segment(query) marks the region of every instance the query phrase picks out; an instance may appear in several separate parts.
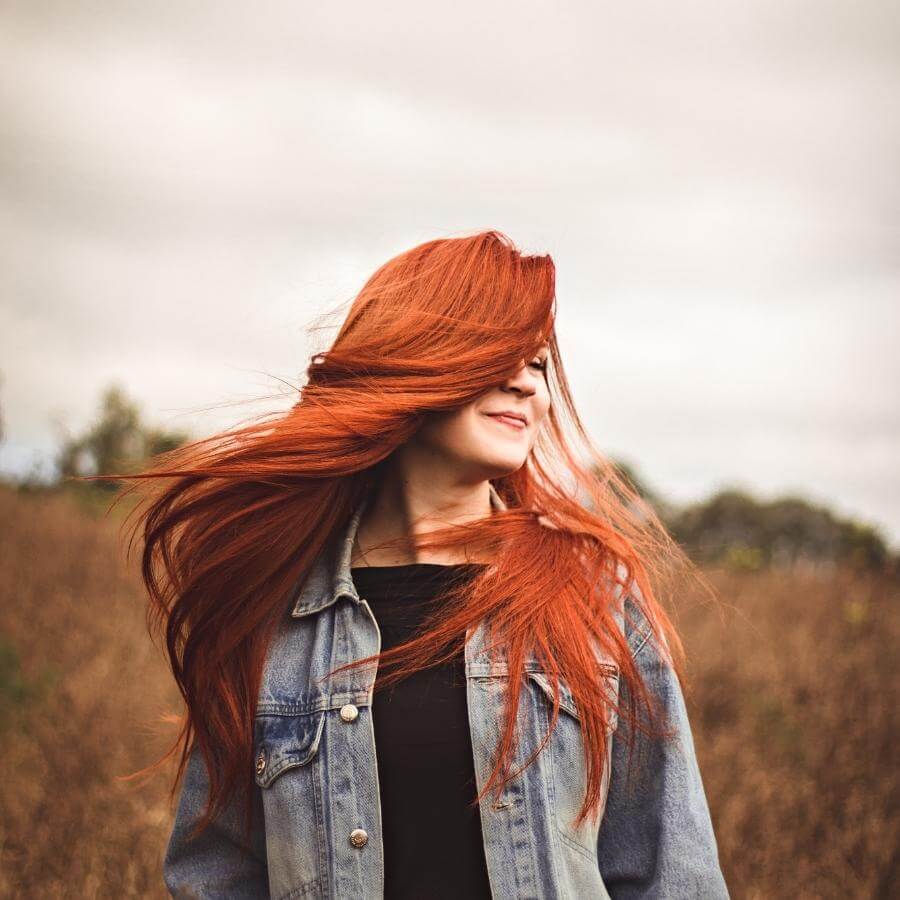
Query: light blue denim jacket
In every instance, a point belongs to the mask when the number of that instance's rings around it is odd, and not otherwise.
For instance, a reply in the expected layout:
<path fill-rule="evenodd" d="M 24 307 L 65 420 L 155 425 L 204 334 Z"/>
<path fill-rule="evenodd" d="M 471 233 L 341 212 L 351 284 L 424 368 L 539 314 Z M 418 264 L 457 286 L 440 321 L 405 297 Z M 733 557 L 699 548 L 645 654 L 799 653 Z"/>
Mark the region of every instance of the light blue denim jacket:
<path fill-rule="evenodd" d="M 351 669 L 314 684 L 330 668 L 380 651 L 380 632 L 368 603 L 357 594 L 350 571 L 351 547 L 364 507 L 360 504 L 334 554 L 323 554 L 302 586 L 268 653 L 255 721 L 255 810 L 250 842 L 245 841 L 241 815 L 234 804 L 194 841 L 187 834 L 206 803 L 207 781 L 202 758 L 195 752 L 189 760 L 164 865 L 165 882 L 174 897 L 375 900 L 383 899 L 384 871 L 381 812 L 372 713 L 373 670 Z M 585 795 L 585 767 L 578 710 L 564 681 L 560 685 L 560 715 L 547 747 L 496 800 L 489 793 L 479 806 L 491 892 L 497 900 L 615 898 L 728 898 L 682 693 L 672 669 L 663 662 L 646 622 L 629 596 L 625 602 L 640 627 L 628 627 L 620 609 L 619 618 L 640 673 L 659 696 L 678 736 L 674 742 L 652 742 L 645 745 L 646 773 L 625 783 L 625 723 L 611 717 L 602 820 L 574 828 L 571 823 Z M 485 652 L 486 632 L 482 625 L 467 632 L 465 663 L 468 712 L 477 785 L 480 791 L 491 771 L 491 756 L 503 717 L 506 662 Z M 552 707 L 553 685 L 533 656 L 526 662 L 527 682 L 519 710 L 521 728 L 516 766 L 535 750 L 547 731 Z M 602 660 L 608 694 L 619 697 L 619 670 L 609 658 Z M 495 509 L 504 505 L 492 485 L 490 498 Z"/>

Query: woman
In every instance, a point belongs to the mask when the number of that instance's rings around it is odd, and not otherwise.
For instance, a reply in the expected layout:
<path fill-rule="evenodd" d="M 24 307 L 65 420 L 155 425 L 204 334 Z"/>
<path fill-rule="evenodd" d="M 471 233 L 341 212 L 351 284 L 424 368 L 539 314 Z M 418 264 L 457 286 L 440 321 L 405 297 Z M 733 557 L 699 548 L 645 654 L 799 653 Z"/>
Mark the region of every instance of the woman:
<path fill-rule="evenodd" d="M 690 566 L 657 518 L 588 439 L 574 409 L 555 338 L 555 273 L 551 257 L 522 255 L 503 234 L 490 230 L 470 237 L 429 241 L 381 265 L 359 292 L 330 350 L 314 355 L 299 401 L 290 412 L 173 450 L 137 478 L 164 480 L 143 514 L 143 573 L 187 712 L 177 745 L 183 788 L 165 863 L 165 881 L 175 897 L 372 898 L 431 897 L 727 897 L 680 685 L 684 651 L 649 577 Z"/>

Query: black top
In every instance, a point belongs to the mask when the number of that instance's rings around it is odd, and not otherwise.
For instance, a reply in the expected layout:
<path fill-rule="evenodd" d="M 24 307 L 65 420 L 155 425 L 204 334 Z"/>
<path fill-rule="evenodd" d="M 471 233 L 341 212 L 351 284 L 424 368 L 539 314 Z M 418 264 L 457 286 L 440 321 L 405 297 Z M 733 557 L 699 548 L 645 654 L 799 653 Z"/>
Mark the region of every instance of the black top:
<path fill-rule="evenodd" d="M 477 794 L 469 726 L 463 648 L 449 663 L 420 671 L 389 687 L 374 691 L 372 711 L 381 802 L 385 871 L 385 897 L 389 900 L 458 898 L 491 900 L 478 807 L 467 807 Z M 474 577 L 484 564 L 443 565 L 419 563 L 408 565 L 351 568 L 351 573 L 360 597 L 368 601 L 380 629 L 383 651 L 409 639 L 432 607 L 438 592 L 449 586 L 450 579 Z"/>

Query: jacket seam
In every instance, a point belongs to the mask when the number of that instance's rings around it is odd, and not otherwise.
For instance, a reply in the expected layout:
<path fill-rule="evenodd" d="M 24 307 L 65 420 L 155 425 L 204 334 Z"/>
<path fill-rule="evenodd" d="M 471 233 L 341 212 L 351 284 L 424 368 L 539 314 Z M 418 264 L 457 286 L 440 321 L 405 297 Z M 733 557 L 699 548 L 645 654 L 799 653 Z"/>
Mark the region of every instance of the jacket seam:
<path fill-rule="evenodd" d="M 578 843 L 568 835 L 557 825 L 557 831 L 562 840 L 573 849 L 578 851 L 592 861 L 596 861 L 596 853 Z"/>
<path fill-rule="evenodd" d="M 545 732 L 548 736 L 546 748 L 547 753 L 540 764 L 548 766 L 549 771 L 546 779 L 549 808 L 552 812 L 555 824 L 555 811 L 557 807 L 557 791 L 555 765 L 555 756 L 553 744 L 554 735 L 550 733 L 550 725 L 551 711 L 547 709 L 547 704 L 543 701 L 547 697 L 543 697 L 537 709 L 537 714 L 541 727 L 546 726 Z M 558 883 L 561 883 L 562 878 L 557 861 L 554 854 L 553 862 L 554 876 Z M 543 687 L 539 686 L 542 694 L 543 694 Z M 558 824 L 555 831 L 559 832 Z M 559 709 L 563 709 L 562 704 Z"/>
<path fill-rule="evenodd" d="M 325 814 L 322 794 L 319 747 L 317 747 L 310 771 L 312 782 L 312 790 L 315 813 L 315 831 L 318 855 L 319 878 L 316 882 L 321 896 L 327 896 L 331 874 L 328 869 L 327 839 L 324 832 Z"/>
<path fill-rule="evenodd" d="M 635 649 L 633 650 L 631 656 L 634 660 L 637 656 L 643 649 L 647 643 L 651 633 L 651 629 L 647 628 L 649 629 L 643 634 L 639 643 Z"/>
<path fill-rule="evenodd" d="M 633 661 L 645 646 L 652 633 L 652 627 L 647 621 L 646 617 L 638 604 L 635 600 L 633 594 L 628 594 L 623 604 L 623 611 L 626 615 L 626 619 L 623 624 L 626 634 L 628 626 L 627 615 L 625 608 L 630 600 L 636 611 L 637 615 L 632 618 L 632 622 L 640 632 L 640 636 L 637 644 L 631 652 L 631 657 Z"/>

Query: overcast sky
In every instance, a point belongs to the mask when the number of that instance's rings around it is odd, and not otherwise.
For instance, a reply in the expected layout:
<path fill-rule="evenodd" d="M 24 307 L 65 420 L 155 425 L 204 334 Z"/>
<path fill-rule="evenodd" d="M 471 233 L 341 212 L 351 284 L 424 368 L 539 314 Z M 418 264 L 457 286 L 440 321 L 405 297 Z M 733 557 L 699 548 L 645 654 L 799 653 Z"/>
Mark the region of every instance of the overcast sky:
<path fill-rule="evenodd" d="M 0 13 L 0 399 L 4 427 L 0 471 L 21 473 L 51 458 L 60 422 L 77 432 L 93 418 L 104 386 L 120 383 L 154 424 L 206 433 L 268 408 L 287 408 L 294 398 L 283 394 L 267 406 L 232 403 L 279 390 L 271 375 L 298 384 L 313 349 L 305 330 L 318 313 L 349 301 L 375 267 L 406 248 L 435 237 L 498 227 L 528 252 L 550 252 L 556 262 L 560 345 L 581 415 L 599 447 L 634 464 L 650 485 L 677 503 L 697 499 L 723 486 L 744 487 L 764 499 L 795 492 L 881 527 L 887 540 L 900 546 L 900 16 L 895 3 L 776 0 L 657 3 L 243 4 L 188 2 L 7 2 Z"/>

